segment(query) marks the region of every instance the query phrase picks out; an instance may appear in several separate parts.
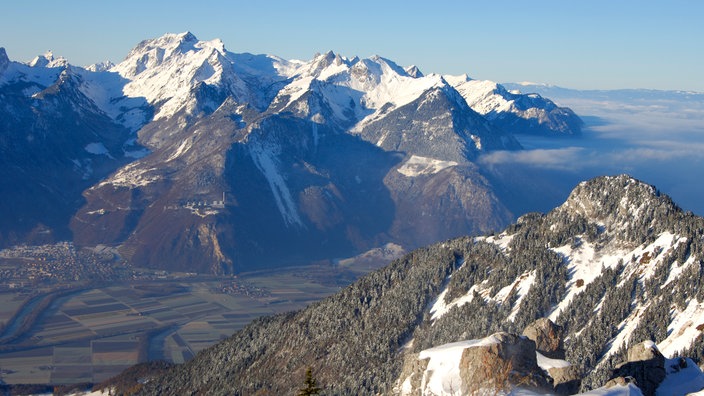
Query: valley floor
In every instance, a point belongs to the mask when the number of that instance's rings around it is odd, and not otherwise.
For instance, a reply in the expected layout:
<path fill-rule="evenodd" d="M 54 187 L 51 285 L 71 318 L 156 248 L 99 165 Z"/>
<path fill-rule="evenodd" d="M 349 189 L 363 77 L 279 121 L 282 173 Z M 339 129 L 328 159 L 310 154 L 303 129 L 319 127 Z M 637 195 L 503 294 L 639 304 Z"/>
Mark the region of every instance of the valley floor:
<path fill-rule="evenodd" d="M 150 279 L 85 285 L 76 283 L 73 287 L 63 284 L 61 289 L 46 287 L 30 296 L 25 289 L 0 292 L 0 322 L 5 330 L 0 333 L 0 380 L 10 384 L 39 384 L 98 383 L 139 362 L 158 359 L 178 363 L 186 362 L 199 351 L 225 338 L 259 316 L 299 309 L 313 302 L 338 291 L 362 274 L 376 268 L 374 264 L 342 261 L 339 265 L 324 264 L 256 272 L 230 277 L 197 276 L 192 274 L 156 274 Z"/>

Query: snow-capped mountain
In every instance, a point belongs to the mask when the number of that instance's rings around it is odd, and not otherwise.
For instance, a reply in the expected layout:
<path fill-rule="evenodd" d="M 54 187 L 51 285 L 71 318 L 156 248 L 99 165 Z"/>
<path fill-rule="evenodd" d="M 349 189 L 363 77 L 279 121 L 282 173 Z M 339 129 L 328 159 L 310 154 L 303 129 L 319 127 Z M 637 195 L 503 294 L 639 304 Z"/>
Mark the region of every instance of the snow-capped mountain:
<path fill-rule="evenodd" d="M 342 291 L 299 312 L 263 318 L 144 387 L 144 394 L 170 393 L 176 390 L 189 393 L 216 391 L 225 394 L 292 393 L 306 369 L 312 367 L 319 385 L 332 394 L 454 394 L 476 383 L 464 383 L 465 378 L 492 379 L 511 386 L 528 385 L 549 388 L 558 384 L 558 377 L 583 391 L 613 385 L 609 392 L 641 391 L 648 395 L 675 389 L 679 377 L 682 385 L 692 379 L 684 393 L 704 387 L 701 371 L 680 356 L 702 357 L 704 297 L 701 295 L 704 219 L 682 211 L 668 198 L 652 187 L 628 176 L 600 177 L 578 185 L 564 204 L 544 215 L 535 213 L 524 216 L 501 233 L 480 237 L 462 237 L 412 251 L 410 254 L 361 279 Z M 502 332 L 522 334 L 535 342 Z M 591 394 L 609 394 L 605 387 Z M 628 376 L 641 383 L 629 384 Z M 607 385 L 609 378 L 622 377 Z"/>
<path fill-rule="evenodd" d="M 50 53 L 37 57 L 28 64 L 9 61 L 4 49 L 0 49 L 0 185 L 3 197 L 0 203 L 0 246 L 17 243 L 37 243 L 70 238 L 69 219 L 82 204 L 81 192 L 129 161 L 127 154 L 140 149 L 130 131 L 112 121 L 81 88 L 86 84 L 84 69 L 70 66 L 64 58 L 56 58 Z"/>
<path fill-rule="evenodd" d="M 498 85 L 494 95 L 472 93 L 469 79 L 422 73 L 414 67 L 402 68 L 384 57 L 348 58 L 331 52 L 317 55 L 310 61 L 289 61 L 274 56 L 231 53 L 220 40 L 201 41 L 189 32 L 141 41 L 119 65 L 97 64 L 84 69 L 48 54 L 26 64 L 0 59 L 0 86 L 4 95 L 15 90 L 22 101 L 7 107 L 25 111 L 24 122 L 37 124 L 36 94 L 68 78 L 74 90 L 59 95 L 74 101 L 73 108 L 87 108 L 99 118 L 103 138 L 80 143 L 87 153 L 117 159 L 108 176 L 83 187 L 85 203 L 74 215 L 69 225 L 76 243 L 121 245 L 124 257 L 142 265 L 215 272 L 232 272 L 250 266 L 343 256 L 392 242 L 411 248 L 461 234 L 498 229 L 512 219 L 512 204 L 496 194 L 495 187 L 510 183 L 490 176 L 474 161 L 485 152 L 521 149 L 513 134 L 536 130 L 519 123 L 508 124 L 501 115 L 506 111 L 548 133 L 577 134 L 581 124 L 567 108 L 559 112 L 552 102 L 508 94 Z M 497 95 L 512 103 L 484 115 L 479 110 L 491 107 L 477 97 L 496 102 Z"/>
<path fill-rule="evenodd" d="M 515 91 L 509 91 L 503 86 L 491 81 L 474 80 L 464 76 L 449 77 L 448 81 L 462 94 L 470 107 L 493 122 L 507 130 L 519 130 L 523 133 L 542 135 L 568 135 L 579 134 L 583 123 L 569 108 L 558 106 L 550 100 L 534 93 L 528 94 L 521 94 Z"/>

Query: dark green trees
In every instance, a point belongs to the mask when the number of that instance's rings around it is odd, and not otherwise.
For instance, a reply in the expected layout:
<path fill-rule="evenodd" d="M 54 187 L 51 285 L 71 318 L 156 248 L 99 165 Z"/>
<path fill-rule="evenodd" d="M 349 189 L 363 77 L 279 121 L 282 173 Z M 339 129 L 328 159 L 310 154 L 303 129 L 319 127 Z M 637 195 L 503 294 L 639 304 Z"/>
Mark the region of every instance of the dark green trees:
<path fill-rule="evenodd" d="M 317 381 L 313 377 L 312 373 L 312 369 L 309 367 L 306 371 L 306 375 L 304 384 L 305 384 L 304 388 L 300 389 L 297 394 L 297 396 L 303 396 L 320 395 L 321 388 L 317 386 Z"/>

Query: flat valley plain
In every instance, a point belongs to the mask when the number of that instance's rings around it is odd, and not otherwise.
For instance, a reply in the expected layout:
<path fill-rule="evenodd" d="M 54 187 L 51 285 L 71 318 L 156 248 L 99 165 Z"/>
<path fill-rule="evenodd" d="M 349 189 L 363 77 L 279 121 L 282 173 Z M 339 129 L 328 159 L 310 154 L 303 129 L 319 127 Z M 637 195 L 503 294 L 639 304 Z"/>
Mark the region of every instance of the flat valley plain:
<path fill-rule="evenodd" d="M 56 384 L 99 383 L 117 374 L 129 366 L 148 360 L 164 360 L 176 363 L 186 362 L 199 351 L 227 337 L 257 317 L 299 309 L 336 292 L 362 275 L 388 263 L 387 259 L 349 259 L 333 263 L 327 262 L 291 268 L 281 268 L 221 277 L 136 269 L 142 276 L 138 279 L 90 282 L 81 281 L 50 285 L 38 284 L 9 289 L 7 283 L 0 293 L 0 379 L 9 384 Z M 0 268 L 16 266 L 16 262 L 0 262 Z"/>

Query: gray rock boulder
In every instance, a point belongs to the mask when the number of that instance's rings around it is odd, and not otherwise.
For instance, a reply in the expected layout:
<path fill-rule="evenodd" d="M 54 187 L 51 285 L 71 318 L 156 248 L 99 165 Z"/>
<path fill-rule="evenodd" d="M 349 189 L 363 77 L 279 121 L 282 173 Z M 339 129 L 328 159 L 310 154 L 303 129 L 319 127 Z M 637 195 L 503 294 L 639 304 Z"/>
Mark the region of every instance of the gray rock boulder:
<path fill-rule="evenodd" d="M 547 370 L 548 374 L 552 380 L 554 392 L 560 395 L 570 395 L 578 393 L 580 388 L 582 375 L 579 369 L 574 366 L 570 365 L 565 367 L 552 367 Z"/>
<path fill-rule="evenodd" d="M 562 327 L 554 323 L 550 320 L 546 318 L 541 318 L 527 326 L 522 334 L 536 343 L 536 350 L 545 356 L 552 359 L 565 359 L 565 352 L 563 343 L 564 331 Z"/>
<path fill-rule="evenodd" d="M 637 385 L 645 396 L 654 396 L 657 388 L 666 377 L 665 358 L 652 341 L 645 341 L 630 347 L 627 353 L 627 357 L 628 361 L 616 366 L 613 377 L 632 377 Z"/>
<path fill-rule="evenodd" d="M 512 334 L 501 332 L 486 338 L 492 342 L 486 342 L 474 347 L 465 349 L 459 364 L 460 376 L 462 380 L 462 394 L 472 394 L 480 389 L 489 388 L 500 390 L 510 388 L 517 385 L 542 389 L 550 389 L 549 385 L 537 363 L 535 348 L 535 343 L 530 339 Z"/>
<path fill-rule="evenodd" d="M 564 361 L 565 357 L 565 352 L 563 343 L 564 329 L 547 318 L 540 318 L 527 326 L 522 335 L 535 342 L 537 352 L 551 360 L 557 360 L 556 362 L 540 364 L 552 380 L 553 387 L 555 392 L 562 395 L 573 394 L 578 392 L 581 384 L 581 372 L 575 367 Z"/>

